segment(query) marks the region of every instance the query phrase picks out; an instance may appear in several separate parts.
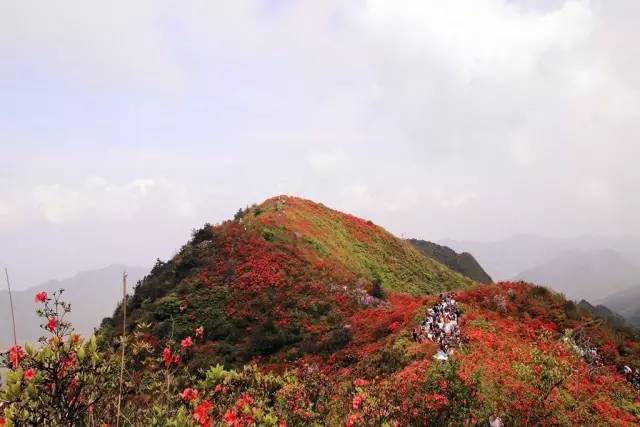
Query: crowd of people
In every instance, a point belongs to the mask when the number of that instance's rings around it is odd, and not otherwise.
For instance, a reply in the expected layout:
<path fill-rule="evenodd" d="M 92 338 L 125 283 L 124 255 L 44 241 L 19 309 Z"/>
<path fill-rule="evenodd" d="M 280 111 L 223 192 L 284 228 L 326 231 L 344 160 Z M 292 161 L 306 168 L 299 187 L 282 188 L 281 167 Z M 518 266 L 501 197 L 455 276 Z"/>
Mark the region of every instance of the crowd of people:
<path fill-rule="evenodd" d="M 635 389 L 640 391 L 640 370 L 637 368 L 633 369 L 627 365 L 625 365 L 618 368 L 619 373 L 625 376 Z"/>
<path fill-rule="evenodd" d="M 439 302 L 428 310 L 424 319 L 419 326 L 413 330 L 413 339 L 418 342 L 433 341 L 438 343 L 440 347 L 441 353 L 445 356 L 450 354 L 452 347 L 457 346 L 460 342 L 460 330 L 458 322 L 460 317 L 460 313 L 455 300 L 455 295 L 451 293 L 442 293 L 439 297 Z"/>

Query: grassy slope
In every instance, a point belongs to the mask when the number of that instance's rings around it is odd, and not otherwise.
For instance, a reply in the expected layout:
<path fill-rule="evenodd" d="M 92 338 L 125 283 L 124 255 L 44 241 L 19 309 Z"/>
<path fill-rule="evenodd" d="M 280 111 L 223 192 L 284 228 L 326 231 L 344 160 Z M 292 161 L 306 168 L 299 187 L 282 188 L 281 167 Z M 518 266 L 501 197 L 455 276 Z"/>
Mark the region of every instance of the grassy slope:
<path fill-rule="evenodd" d="M 330 259 L 342 265 L 346 269 L 368 280 L 375 276 L 380 278 L 384 289 L 388 291 L 404 292 L 416 295 L 436 292 L 447 289 L 458 289 L 470 286 L 473 282 L 436 261 L 423 255 L 406 241 L 399 239 L 373 223 L 300 198 L 280 196 L 268 200 L 260 206 L 250 211 L 243 219 L 248 228 L 256 232 L 271 231 L 277 235 L 275 241 L 289 243 L 293 240 L 298 240 L 314 249 L 313 254 L 320 259 Z"/>

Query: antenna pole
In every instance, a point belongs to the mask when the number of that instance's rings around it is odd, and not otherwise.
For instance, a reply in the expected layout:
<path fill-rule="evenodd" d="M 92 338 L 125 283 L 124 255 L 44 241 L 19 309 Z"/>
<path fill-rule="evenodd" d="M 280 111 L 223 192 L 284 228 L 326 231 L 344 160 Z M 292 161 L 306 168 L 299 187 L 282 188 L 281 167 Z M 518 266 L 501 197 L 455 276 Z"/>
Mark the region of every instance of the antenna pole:
<path fill-rule="evenodd" d="M 123 300 L 122 304 L 123 314 L 123 321 L 121 341 L 121 364 L 119 384 L 119 392 L 117 406 L 117 410 L 116 427 L 119 427 L 120 423 L 121 407 L 123 384 L 124 372 L 125 350 L 126 321 L 126 312 L 127 290 L 127 275 L 126 270 L 123 274 Z"/>
<path fill-rule="evenodd" d="M 11 310 L 12 322 L 13 332 L 14 346 L 17 346 L 17 340 L 16 327 L 14 311 L 11 288 L 10 283 L 8 271 L 8 270 L 5 266 L 5 274 L 7 285 L 9 296 Z"/>

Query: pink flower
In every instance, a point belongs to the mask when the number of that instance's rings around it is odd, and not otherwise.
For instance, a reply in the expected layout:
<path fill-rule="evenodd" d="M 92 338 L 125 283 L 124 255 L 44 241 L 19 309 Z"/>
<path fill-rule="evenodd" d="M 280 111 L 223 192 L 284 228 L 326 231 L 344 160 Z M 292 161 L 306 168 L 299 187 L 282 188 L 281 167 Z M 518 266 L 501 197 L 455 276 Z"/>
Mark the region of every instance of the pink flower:
<path fill-rule="evenodd" d="M 43 291 L 39 292 L 38 292 L 35 297 L 35 301 L 38 303 L 43 303 L 47 301 L 48 296 L 47 292 Z"/>
<path fill-rule="evenodd" d="M 192 347 L 193 344 L 192 339 L 190 336 L 185 338 L 181 341 L 181 342 L 180 346 L 182 350 L 184 350 Z"/>
<path fill-rule="evenodd" d="M 24 378 L 26 381 L 30 381 L 34 379 L 35 377 L 35 370 L 30 368 L 24 372 Z"/>
<path fill-rule="evenodd" d="M 204 335 L 204 330 L 203 326 L 201 326 L 195 329 L 195 335 L 196 339 L 202 339 Z"/>
<path fill-rule="evenodd" d="M 186 401 L 191 401 L 197 399 L 198 395 L 198 391 L 196 389 L 190 388 L 185 388 L 182 393 L 180 393 L 181 398 Z"/>
<path fill-rule="evenodd" d="M 173 361 L 175 365 L 180 365 L 181 361 L 182 360 L 180 355 L 178 354 L 177 353 L 174 357 Z"/>
<path fill-rule="evenodd" d="M 9 351 L 8 356 L 10 361 L 13 368 L 13 369 L 17 369 L 18 366 L 20 362 L 24 357 L 24 353 L 23 349 L 19 346 L 14 346 L 9 349 Z"/>
<path fill-rule="evenodd" d="M 173 358 L 172 353 L 169 347 L 165 347 L 163 351 L 163 359 L 165 367 L 168 368 L 171 364 Z"/>
<path fill-rule="evenodd" d="M 55 317 L 51 317 L 53 318 L 50 318 L 47 325 L 47 329 L 51 332 L 54 332 L 58 323 L 56 318 Z"/>
<path fill-rule="evenodd" d="M 358 395 L 354 397 L 352 401 L 352 407 L 355 411 L 356 410 L 359 408 L 363 401 L 363 397 L 360 395 Z"/>

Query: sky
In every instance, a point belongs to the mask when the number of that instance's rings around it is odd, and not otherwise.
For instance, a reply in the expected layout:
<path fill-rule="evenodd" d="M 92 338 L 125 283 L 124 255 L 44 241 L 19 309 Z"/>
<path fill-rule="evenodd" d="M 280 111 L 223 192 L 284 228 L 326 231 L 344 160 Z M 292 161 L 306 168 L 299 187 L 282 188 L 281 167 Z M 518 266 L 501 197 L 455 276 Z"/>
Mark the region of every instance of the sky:
<path fill-rule="evenodd" d="M 8 267 L 17 289 L 117 262 L 150 266 L 157 258 L 168 259 L 187 240 L 192 228 L 230 218 L 240 208 L 278 194 L 298 195 L 370 219 L 400 236 L 430 239 L 496 240 L 520 233 L 555 236 L 640 235 L 640 167 L 640 3 L 636 0 L 599 1 L 593 0 L 333 0 L 109 1 L 73 0 L 57 2 L 11 0 L 0 2 L 0 265 Z"/>

